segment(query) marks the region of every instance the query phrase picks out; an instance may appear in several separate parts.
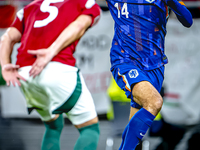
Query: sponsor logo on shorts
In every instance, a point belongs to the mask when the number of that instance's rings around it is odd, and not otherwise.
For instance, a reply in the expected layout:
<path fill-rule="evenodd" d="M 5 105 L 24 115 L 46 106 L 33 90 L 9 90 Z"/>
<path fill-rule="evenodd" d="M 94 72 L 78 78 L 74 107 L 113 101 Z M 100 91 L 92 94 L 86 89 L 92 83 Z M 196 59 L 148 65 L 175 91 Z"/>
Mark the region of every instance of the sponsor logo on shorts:
<path fill-rule="evenodd" d="M 141 133 L 140 134 L 141 136 L 145 136 L 145 134 Z"/>
<path fill-rule="evenodd" d="M 139 74 L 137 70 L 135 69 L 133 69 L 128 72 L 130 73 L 128 73 L 130 78 L 136 78 Z"/>
<path fill-rule="evenodd" d="M 151 3 L 155 1 L 156 0 L 145 0 L 150 3 Z"/>

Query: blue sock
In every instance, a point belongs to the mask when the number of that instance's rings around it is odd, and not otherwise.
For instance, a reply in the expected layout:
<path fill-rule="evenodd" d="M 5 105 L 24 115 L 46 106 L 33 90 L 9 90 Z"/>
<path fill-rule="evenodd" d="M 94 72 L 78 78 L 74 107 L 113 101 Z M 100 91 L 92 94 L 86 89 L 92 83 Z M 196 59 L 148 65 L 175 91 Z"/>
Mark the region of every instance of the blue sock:
<path fill-rule="evenodd" d="M 124 131 L 122 137 L 122 142 L 120 147 L 119 150 L 134 150 L 137 145 L 141 140 L 146 133 L 149 128 L 151 125 L 155 117 L 155 116 L 150 113 L 150 112 L 143 108 L 141 108 L 132 118 L 129 122 Z"/>
<path fill-rule="evenodd" d="M 128 127 L 128 125 L 127 125 L 124 130 L 122 134 L 122 140 L 119 150 L 123 150 L 122 149 L 124 142 L 124 141 Z"/>

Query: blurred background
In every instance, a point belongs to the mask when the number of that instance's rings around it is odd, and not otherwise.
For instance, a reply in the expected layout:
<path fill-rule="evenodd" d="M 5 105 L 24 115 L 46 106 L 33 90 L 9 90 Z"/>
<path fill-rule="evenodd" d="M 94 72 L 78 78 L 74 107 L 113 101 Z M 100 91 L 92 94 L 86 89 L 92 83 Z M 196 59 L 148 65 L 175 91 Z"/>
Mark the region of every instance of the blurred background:
<path fill-rule="evenodd" d="M 199 140 L 200 141 L 200 50 L 200 0 L 186 0 L 185 4 L 192 14 L 194 23 L 189 29 L 183 27 L 178 21 L 172 11 L 166 28 L 168 32 L 166 37 L 165 48 L 166 55 L 168 56 L 169 62 L 166 66 L 165 77 L 163 87 L 161 93 L 164 99 L 164 104 L 160 114 L 157 117 L 149 131 L 144 138 L 143 142 L 136 148 L 139 150 L 200 150 Z M 121 134 L 128 120 L 129 108 L 129 100 L 124 97 L 124 93 L 118 89 L 112 79 L 110 71 L 109 51 L 112 40 L 114 24 L 104 0 L 97 0 L 97 3 L 101 6 L 102 12 L 101 18 L 98 24 L 89 30 L 81 39 L 74 54 L 77 59 L 77 66 L 81 69 L 87 85 L 92 94 L 100 121 L 100 126 L 101 132 L 98 150 L 117 150 L 121 141 Z M 6 87 L 3 82 L 0 82 L 0 150 L 39 150 L 43 134 L 45 128 L 39 118 L 36 112 L 28 116 L 25 100 L 18 87 Z M 31 2 L 31 0 L 0 0 L 0 37 L 14 20 L 16 12 L 23 7 Z M 67 117 L 65 120 L 66 123 L 61 136 L 61 150 L 67 149 L 72 150 L 79 133 L 71 124 Z M 19 44 L 15 44 L 11 62 L 15 63 Z"/>

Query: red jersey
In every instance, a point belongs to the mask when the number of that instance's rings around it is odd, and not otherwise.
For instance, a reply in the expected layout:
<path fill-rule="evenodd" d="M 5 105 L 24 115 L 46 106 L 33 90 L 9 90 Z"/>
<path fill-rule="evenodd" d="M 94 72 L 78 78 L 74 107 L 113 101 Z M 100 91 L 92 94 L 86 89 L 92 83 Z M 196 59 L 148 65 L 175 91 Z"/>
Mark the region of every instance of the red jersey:
<path fill-rule="evenodd" d="M 64 29 L 71 23 L 76 20 L 76 18 L 82 14 L 89 15 L 92 17 L 92 26 L 98 19 L 100 15 L 100 8 L 95 2 L 95 0 L 36 0 L 26 6 L 17 13 L 17 16 L 12 26 L 16 28 L 21 32 L 22 36 L 21 41 L 21 45 L 18 49 L 17 61 L 16 64 L 21 66 L 20 67 L 32 65 L 37 58 L 35 56 L 27 53 L 27 50 L 35 50 L 43 48 L 48 48 L 57 38 Z M 79 40 L 77 40 L 59 52 L 52 60 L 73 66 L 74 66 L 76 61 L 73 55 L 74 51 L 75 53 L 75 48 Z"/>

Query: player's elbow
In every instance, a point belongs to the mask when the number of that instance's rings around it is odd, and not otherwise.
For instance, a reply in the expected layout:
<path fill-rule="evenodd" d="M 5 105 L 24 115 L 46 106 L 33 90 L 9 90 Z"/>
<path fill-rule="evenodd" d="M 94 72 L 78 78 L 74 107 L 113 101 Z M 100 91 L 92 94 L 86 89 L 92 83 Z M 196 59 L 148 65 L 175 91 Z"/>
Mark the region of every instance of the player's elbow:
<path fill-rule="evenodd" d="M 193 22 L 192 18 L 191 20 L 187 20 L 189 21 L 185 24 L 185 27 L 189 27 L 188 28 L 192 26 Z"/>
<path fill-rule="evenodd" d="M 185 22 L 187 23 L 182 23 L 183 26 L 189 28 L 191 27 L 193 22 Z"/>
<path fill-rule="evenodd" d="M 178 18 L 180 22 L 181 22 L 183 26 L 188 28 L 192 26 L 193 22 L 192 16 L 190 17 L 182 18 L 180 17 Z"/>
<path fill-rule="evenodd" d="M 193 22 L 193 20 L 188 20 L 190 21 L 186 21 L 182 22 L 182 24 L 183 26 L 188 28 L 192 26 Z"/>
<path fill-rule="evenodd" d="M 83 35 L 89 27 L 90 23 L 89 25 L 86 23 L 82 22 L 78 22 L 76 23 L 76 27 L 78 35 L 79 36 L 81 36 L 79 37 L 83 36 Z"/>
<path fill-rule="evenodd" d="M 82 37 L 84 33 L 85 33 L 86 29 L 84 25 L 80 23 L 77 23 L 76 27 L 77 31 L 77 35 L 80 39 L 81 35 Z"/>
<path fill-rule="evenodd" d="M 2 36 L 0 39 L 0 46 L 2 42 Z"/>
<path fill-rule="evenodd" d="M 80 32 L 86 30 L 84 24 L 83 24 L 79 22 L 78 22 L 76 26 L 78 31 Z"/>
<path fill-rule="evenodd" d="M 4 34 L 3 34 L 0 40 L 0 43 L 4 43 L 11 40 L 10 39 L 10 38 L 8 34 L 6 33 Z"/>
<path fill-rule="evenodd" d="M 2 36 L 0 40 L 1 40 L 1 43 L 8 43 L 12 45 L 13 45 L 18 42 L 20 42 L 21 38 L 21 34 L 17 29 L 13 28 L 8 28 L 8 29 Z"/>
<path fill-rule="evenodd" d="M 193 22 L 192 14 L 187 10 L 187 12 L 186 10 L 183 16 L 185 17 L 181 17 L 180 20 L 183 25 L 183 26 L 188 27 L 188 28 L 192 26 Z"/>
<path fill-rule="evenodd" d="M 13 46 L 15 43 L 6 31 L 5 35 L 4 33 L 3 36 L 2 36 L 0 41 L 1 45 L 8 45 Z"/>
<path fill-rule="evenodd" d="M 81 15 L 81 17 L 80 15 L 76 21 L 76 25 L 78 30 L 84 32 L 91 26 L 92 20 L 91 16 L 87 15 Z"/>

